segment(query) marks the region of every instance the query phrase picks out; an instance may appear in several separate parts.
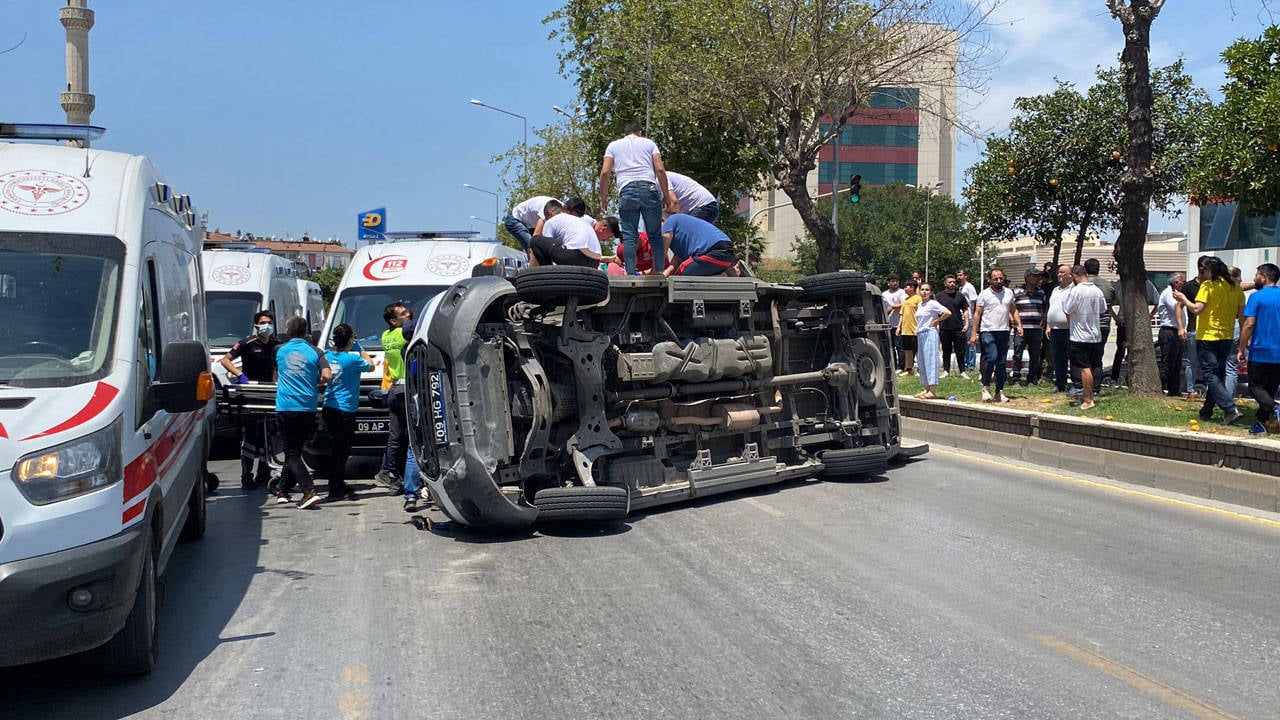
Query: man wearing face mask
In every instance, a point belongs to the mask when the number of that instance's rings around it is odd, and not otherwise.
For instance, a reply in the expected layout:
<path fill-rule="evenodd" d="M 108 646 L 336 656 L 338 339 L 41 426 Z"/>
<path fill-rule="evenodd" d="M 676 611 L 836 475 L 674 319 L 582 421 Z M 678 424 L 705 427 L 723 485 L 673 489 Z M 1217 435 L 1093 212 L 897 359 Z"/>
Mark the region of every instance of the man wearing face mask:
<path fill-rule="evenodd" d="M 280 344 L 275 334 L 273 314 L 265 309 L 254 314 L 253 323 L 254 333 L 236 343 L 220 361 L 230 382 L 240 384 L 251 382 L 274 383 L 276 376 L 275 353 Z M 241 487 L 247 490 L 258 484 L 266 484 L 270 476 L 267 445 L 261 418 L 244 418 L 241 430 Z M 242 363 L 238 369 L 232 362 L 238 358 Z M 258 464 L 256 476 L 253 471 L 255 459 Z"/>

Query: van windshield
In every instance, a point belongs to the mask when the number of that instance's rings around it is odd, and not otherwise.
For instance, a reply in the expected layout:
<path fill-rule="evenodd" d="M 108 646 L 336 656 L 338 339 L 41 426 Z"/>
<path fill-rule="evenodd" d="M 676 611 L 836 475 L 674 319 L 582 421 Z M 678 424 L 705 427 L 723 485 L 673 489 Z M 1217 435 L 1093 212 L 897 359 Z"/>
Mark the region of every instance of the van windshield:
<path fill-rule="evenodd" d="M 215 349 L 227 349 L 252 333 L 253 315 L 263 308 L 261 294 L 252 292 L 216 292 L 205 292 L 205 302 L 206 322 L 209 347 Z"/>
<path fill-rule="evenodd" d="M 383 316 L 386 305 L 400 301 L 414 312 L 415 318 L 424 309 L 428 301 L 437 294 L 446 290 L 448 286 L 428 286 L 394 285 L 388 286 L 346 288 L 341 291 L 332 308 L 330 328 L 345 323 L 353 328 L 356 338 L 366 350 L 378 350 L 382 349 L 381 334 L 388 328 Z M 325 337 L 326 344 L 330 341 Z"/>
<path fill-rule="evenodd" d="M 119 304 L 125 247 L 117 238 L 98 236 L 74 236 L 43 233 L 0 233 L 0 336 L 0 385 L 27 387 L 69 386 L 100 378 L 109 373 Z"/>

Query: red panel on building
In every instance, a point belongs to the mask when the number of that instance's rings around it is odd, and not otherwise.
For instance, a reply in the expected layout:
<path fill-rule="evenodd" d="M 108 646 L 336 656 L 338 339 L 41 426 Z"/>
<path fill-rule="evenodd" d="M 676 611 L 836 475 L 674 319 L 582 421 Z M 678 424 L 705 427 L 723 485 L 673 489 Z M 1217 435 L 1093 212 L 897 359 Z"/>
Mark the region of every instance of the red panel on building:
<path fill-rule="evenodd" d="M 918 160 L 918 147 L 893 147 L 840 145 L 839 159 L 842 165 L 856 162 L 877 163 L 916 164 Z M 834 158 L 834 153 L 832 145 L 828 144 L 819 149 L 819 162 L 831 162 Z"/>

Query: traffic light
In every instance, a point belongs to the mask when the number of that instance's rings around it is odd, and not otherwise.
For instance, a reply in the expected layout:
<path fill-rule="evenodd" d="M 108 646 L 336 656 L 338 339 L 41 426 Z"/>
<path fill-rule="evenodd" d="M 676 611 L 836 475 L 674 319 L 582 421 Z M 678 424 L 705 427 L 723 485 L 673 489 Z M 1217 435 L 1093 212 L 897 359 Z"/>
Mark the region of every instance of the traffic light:
<path fill-rule="evenodd" d="M 855 204 L 860 201 L 861 185 L 861 174 L 854 174 L 850 181 L 850 202 Z"/>

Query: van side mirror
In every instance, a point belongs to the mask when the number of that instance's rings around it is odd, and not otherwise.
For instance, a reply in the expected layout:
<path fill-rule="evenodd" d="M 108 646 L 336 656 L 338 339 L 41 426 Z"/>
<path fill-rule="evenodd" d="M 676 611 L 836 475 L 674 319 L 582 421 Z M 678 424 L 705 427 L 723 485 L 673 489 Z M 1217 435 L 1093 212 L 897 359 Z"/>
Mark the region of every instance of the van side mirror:
<path fill-rule="evenodd" d="M 208 353 L 203 343 L 193 340 L 171 342 L 166 345 L 161 356 L 160 378 L 151 386 L 157 407 L 171 413 L 190 412 L 204 408 L 213 396 L 212 376 L 209 370 Z"/>

